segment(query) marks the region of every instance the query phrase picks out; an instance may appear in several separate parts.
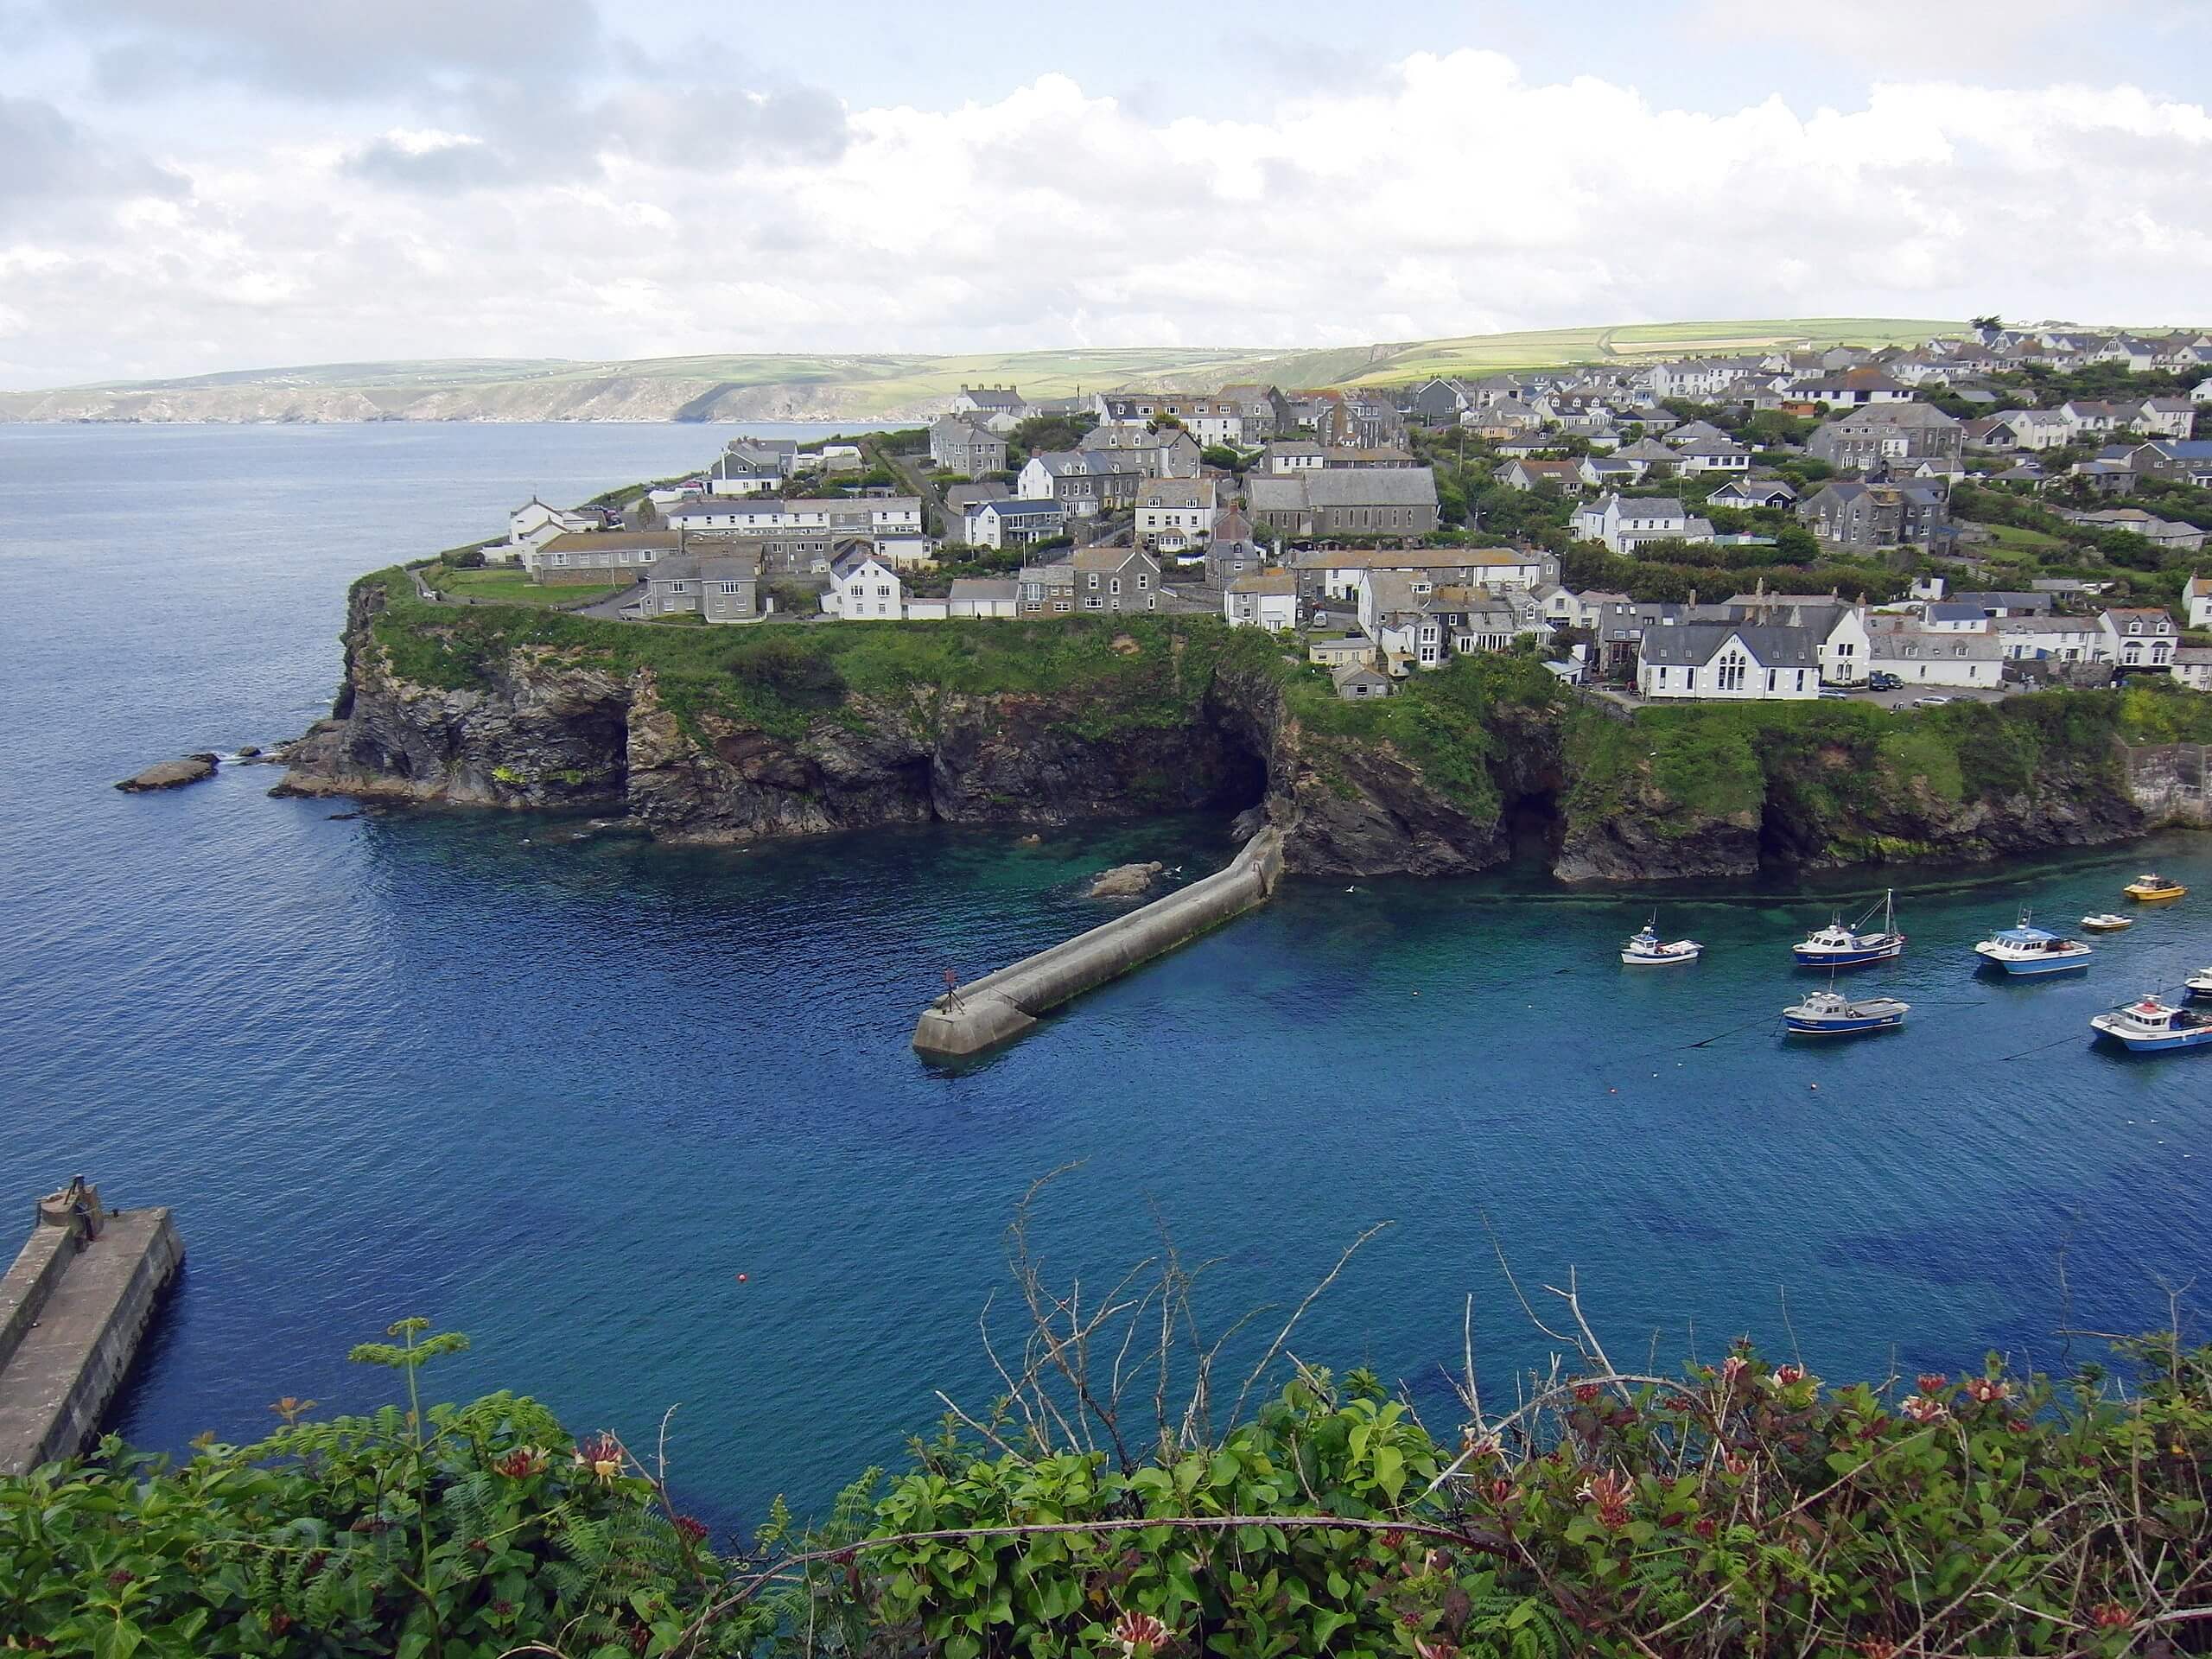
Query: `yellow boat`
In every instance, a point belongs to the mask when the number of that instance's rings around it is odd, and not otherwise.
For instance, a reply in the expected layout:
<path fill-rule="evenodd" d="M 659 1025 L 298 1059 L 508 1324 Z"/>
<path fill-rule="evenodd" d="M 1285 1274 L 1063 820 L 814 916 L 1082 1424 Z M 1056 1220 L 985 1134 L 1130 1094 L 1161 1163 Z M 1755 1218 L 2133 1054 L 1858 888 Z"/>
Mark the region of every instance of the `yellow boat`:
<path fill-rule="evenodd" d="M 2145 873 L 2123 888 L 2124 894 L 2133 899 L 2144 902 L 2153 902 L 2177 899 L 2185 894 L 2187 888 L 2182 884 L 2170 880 L 2154 873 Z"/>

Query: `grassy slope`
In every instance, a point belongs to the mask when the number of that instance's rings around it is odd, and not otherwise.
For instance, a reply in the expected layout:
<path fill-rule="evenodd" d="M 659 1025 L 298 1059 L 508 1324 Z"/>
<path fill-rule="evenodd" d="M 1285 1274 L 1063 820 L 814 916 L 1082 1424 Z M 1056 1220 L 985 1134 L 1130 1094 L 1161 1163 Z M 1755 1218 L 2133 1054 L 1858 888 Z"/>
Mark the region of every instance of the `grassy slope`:
<path fill-rule="evenodd" d="M 769 388 L 836 398 L 841 414 L 859 417 L 947 399 L 963 385 L 1014 383 L 1033 397 L 1147 384 L 1185 389 L 1255 379 L 1292 387 L 1408 382 L 1438 373 L 1477 374 L 1587 361 L 1636 360 L 1667 352 L 1748 351 L 1781 345 L 1911 343 L 1963 326 L 1948 321 L 1820 318 L 1668 323 L 1527 332 L 1317 350 L 1168 347 L 925 356 L 906 354 L 721 354 L 625 361 L 483 359 L 331 365 L 235 372 L 168 380 L 73 389 L 72 406 L 94 392 L 131 400 L 224 394 L 238 397 L 353 393 L 394 414 L 429 402 L 426 413 L 450 413 L 453 399 L 468 399 L 494 409 L 542 404 L 553 411 L 618 387 L 649 396 L 655 385 L 673 385 L 690 396 L 709 388 Z M 54 393 L 0 393 L 0 418 L 40 416 Z"/>

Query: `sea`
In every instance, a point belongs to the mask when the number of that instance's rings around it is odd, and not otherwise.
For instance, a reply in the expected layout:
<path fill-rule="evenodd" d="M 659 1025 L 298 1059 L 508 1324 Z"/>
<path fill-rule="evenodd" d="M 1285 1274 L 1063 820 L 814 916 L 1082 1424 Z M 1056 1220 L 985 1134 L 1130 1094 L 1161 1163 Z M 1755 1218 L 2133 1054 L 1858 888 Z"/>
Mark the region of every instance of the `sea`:
<path fill-rule="evenodd" d="M 0 772 L 0 1211 L 27 1225 L 33 1196 L 84 1173 L 112 1205 L 174 1206 L 189 1260 L 111 1421 L 145 1447 L 258 1438 L 282 1395 L 359 1410 L 391 1397 L 390 1374 L 348 1363 L 348 1348 L 415 1314 L 472 1341 L 424 1374 L 437 1398 L 511 1388 L 549 1401 L 569 1427 L 661 1446 L 682 1503 L 737 1529 L 781 1492 L 804 1515 L 958 1408 L 986 1418 L 1023 1335 L 1008 1230 L 1028 1194 L 1028 1244 L 1044 1281 L 1089 1307 L 1143 1293 L 1166 1253 L 1197 1274 L 1192 1318 L 1208 1342 L 1251 1314 L 1217 1364 L 1236 1383 L 1355 1242 L 1372 1231 L 1281 1344 L 1306 1364 L 1374 1369 L 1449 1435 L 1467 1353 L 1492 1402 L 1554 1352 L 1569 1284 L 1617 1364 L 1669 1370 L 1744 1334 L 1836 1380 L 1979 1364 L 1988 1350 L 2044 1368 L 2099 1356 L 2094 1337 L 2195 1317 L 2212 1281 L 2212 1052 L 2138 1059 L 2091 1046 L 2092 1014 L 2212 962 L 2212 840 L 2192 836 L 2005 866 L 1640 893 L 1568 892 L 1527 865 L 1462 882 L 1292 880 L 1273 904 L 1080 1001 L 981 1064 L 936 1069 L 909 1048 L 914 1018 L 948 968 L 970 977 L 1103 918 L 1086 879 L 1115 861 L 1157 858 L 1185 881 L 1225 858 L 1226 824 L 1206 817 L 1076 825 L 1047 833 L 908 829 L 708 851 L 667 849 L 574 819 L 269 799 L 272 769 L 226 764 L 212 783 L 142 797 L 111 786 L 153 760 L 283 740 L 326 712 L 338 681 L 344 590 L 361 571 L 501 531 L 505 510 L 698 467 L 730 430 L 697 426 L 387 424 L 359 426 L 0 426 L 0 696 L 8 748 Z M 1819 980 L 1792 972 L 1788 945 L 1816 925 L 1878 904 L 1891 882 L 1907 956 L 1853 979 L 1912 1002 L 1903 1030 L 1826 1046 L 1779 1035 L 1777 1010 Z M 1978 977 L 1970 945 L 2023 912 L 2067 926 L 2154 864 L 2196 890 L 2106 941 L 2087 974 L 2037 984 Z M 1661 932 L 1707 944 L 1694 967 L 1625 969 L 1618 944 L 1655 912 Z"/>

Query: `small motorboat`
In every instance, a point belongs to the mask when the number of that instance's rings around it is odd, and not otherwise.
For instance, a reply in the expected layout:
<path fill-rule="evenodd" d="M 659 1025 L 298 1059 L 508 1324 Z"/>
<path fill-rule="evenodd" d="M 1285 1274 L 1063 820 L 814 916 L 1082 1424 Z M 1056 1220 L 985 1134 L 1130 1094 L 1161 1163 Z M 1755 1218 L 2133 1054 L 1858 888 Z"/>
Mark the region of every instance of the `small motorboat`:
<path fill-rule="evenodd" d="M 2158 1052 L 2212 1045 L 2212 1016 L 2165 1002 L 2156 995 L 2147 995 L 2140 999 L 2092 1018 L 2089 1023 L 2099 1035 L 2110 1039 L 2135 1052 Z"/>
<path fill-rule="evenodd" d="M 2197 970 L 2184 981 L 2185 990 L 2190 997 L 2212 999 L 2212 966 Z"/>
<path fill-rule="evenodd" d="M 2183 896 L 2187 891 L 2186 886 L 2154 873 L 2145 873 L 2122 889 L 2126 896 L 2139 902 L 2158 902 L 2177 899 Z"/>
<path fill-rule="evenodd" d="M 1910 1005 L 1891 996 L 1853 1001 L 1832 989 L 1809 993 L 1802 1001 L 1782 1010 L 1786 1029 L 1791 1034 L 1812 1035 L 1859 1034 L 1900 1027 Z"/>
<path fill-rule="evenodd" d="M 1701 956 L 1702 944 L 1688 938 L 1663 943 L 1656 933 L 1656 913 L 1639 931 L 1624 944 L 1620 958 L 1625 965 L 1661 965 L 1694 962 Z"/>
<path fill-rule="evenodd" d="M 2031 925 L 2031 912 L 2023 910 L 2018 926 L 2002 931 L 1974 945 L 1975 951 L 1986 962 L 1999 967 L 2008 975 L 2027 976 L 2085 969 L 2094 950 L 2088 945 Z"/>
<path fill-rule="evenodd" d="M 1901 957 L 1906 943 L 1905 936 L 1894 929 L 1893 892 L 1885 894 L 1882 927 L 1871 932 L 1858 931 L 1873 914 L 1871 909 L 1848 927 L 1842 923 L 1840 912 L 1828 926 L 1817 931 L 1793 948 L 1795 963 L 1803 967 L 1854 968 Z"/>
<path fill-rule="evenodd" d="M 2134 925 L 2133 918 L 2113 912 L 2101 912 L 2084 916 L 2079 925 L 2085 930 L 2101 932 L 2114 932 L 2126 930 Z"/>

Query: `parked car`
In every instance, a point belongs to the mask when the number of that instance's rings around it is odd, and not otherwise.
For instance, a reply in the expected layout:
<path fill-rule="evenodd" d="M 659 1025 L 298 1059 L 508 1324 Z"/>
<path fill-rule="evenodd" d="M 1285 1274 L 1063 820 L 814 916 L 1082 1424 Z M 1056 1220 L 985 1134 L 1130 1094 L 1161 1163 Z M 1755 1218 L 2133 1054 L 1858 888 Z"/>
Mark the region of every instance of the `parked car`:
<path fill-rule="evenodd" d="M 1900 677 L 1885 671 L 1875 671 L 1869 675 L 1868 684 L 1870 689 L 1876 691 L 1887 691 L 1901 690 L 1904 683 Z"/>
<path fill-rule="evenodd" d="M 1924 696 L 1914 699 L 1915 707 L 1929 708 L 1947 705 L 1954 700 L 1947 696 Z"/>

